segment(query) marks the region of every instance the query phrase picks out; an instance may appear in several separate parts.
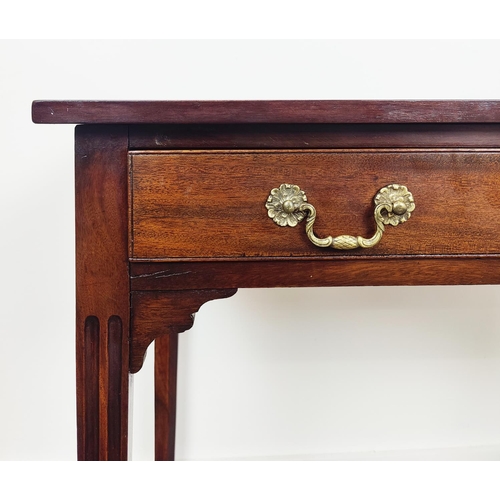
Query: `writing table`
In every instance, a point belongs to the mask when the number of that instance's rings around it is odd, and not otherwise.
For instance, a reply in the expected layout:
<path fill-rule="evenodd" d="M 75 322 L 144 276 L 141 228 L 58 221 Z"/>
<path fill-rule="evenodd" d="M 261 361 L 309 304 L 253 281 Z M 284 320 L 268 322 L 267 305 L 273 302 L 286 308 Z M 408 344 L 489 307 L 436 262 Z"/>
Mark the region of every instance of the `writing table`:
<path fill-rule="evenodd" d="M 78 459 L 83 460 L 126 460 L 127 456 L 129 374 L 139 371 L 148 345 L 155 340 L 155 459 L 174 459 L 177 354 L 178 334 L 192 327 L 193 315 L 206 301 L 232 296 L 238 288 L 381 285 L 500 284 L 500 240 L 497 229 L 500 211 L 500 101 L 141 101 L 137 102 L 35 101 L 31 110 L 36 123 L 77 123 L 75 138 L 76 230 L 76 334 Z"/>

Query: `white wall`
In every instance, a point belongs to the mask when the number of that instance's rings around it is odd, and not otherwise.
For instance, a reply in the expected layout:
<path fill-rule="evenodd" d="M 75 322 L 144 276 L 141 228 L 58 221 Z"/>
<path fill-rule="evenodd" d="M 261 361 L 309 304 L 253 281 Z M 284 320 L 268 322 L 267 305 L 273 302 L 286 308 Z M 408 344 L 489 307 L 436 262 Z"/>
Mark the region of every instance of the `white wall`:
<path fill-rule="evenodd" d="M 1 146 L 0 253 L 2 268 L 0 312 L 0 460 L 74 460 L 76 456 L 74 374 L 73 126 L 31 124 L 30 106 L 33 99 L 309 99 L 500 98 L 499 42 L 320 41 L 298 42 L 189 41 L 33 42 L 0 41 Z M 500 289 L 496 287 L 369 288 L 241 290 L 234 297 L 203 305 L 192 331 L 182 335 L 180 347 L 177 457 L 185 460 L 266 457 L 382 457 L 385 450 L 397 458 L 431 458 L 437 455 L 417 450 L 459 448 L 461 458 L 485 457 L 472 451 L 500 446 Z M 152 354 L 134 381 L 134 460 L 153 458 Z"/>

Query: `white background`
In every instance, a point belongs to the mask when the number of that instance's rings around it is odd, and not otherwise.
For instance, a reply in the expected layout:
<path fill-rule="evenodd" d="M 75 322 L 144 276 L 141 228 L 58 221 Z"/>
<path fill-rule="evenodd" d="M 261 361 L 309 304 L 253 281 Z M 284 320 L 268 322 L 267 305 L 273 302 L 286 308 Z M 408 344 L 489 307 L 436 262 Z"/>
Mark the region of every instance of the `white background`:
<path fill-rule="evenodd" d="M 74 329 L 73 125 L 34 125 L 29 117 L 32 99 L 500 99 L 499 41 L 197 41 L 0 41 L 1 146 L 0 219 L 1 292 L 0 311 L 0 460 L 74 460 L 76 456 Z M 180 337 L 177 457 L 182 460 L 255 458 L 316 459 L 321 458 L 366 459 L 500 458 L 500 290 L 496 287 L 468 287 L 370 288 L 240 290 L 234 297 L 205 304 L 197 315 L 194 328 Z M 152 353 L 134 381 L 133 460 L 148 460 L 153 457 Z"/>

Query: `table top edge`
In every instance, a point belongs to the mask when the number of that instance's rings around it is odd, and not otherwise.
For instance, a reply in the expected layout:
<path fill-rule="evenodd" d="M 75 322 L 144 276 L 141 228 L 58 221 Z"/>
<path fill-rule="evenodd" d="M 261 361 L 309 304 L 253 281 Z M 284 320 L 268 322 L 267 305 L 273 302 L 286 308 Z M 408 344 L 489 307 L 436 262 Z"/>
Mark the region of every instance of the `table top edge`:
<path fill-rule="evenodd" d="M 47 124 L 198 124 L 319 123 L 489 123 L 500 123 L 500 100 L 264 100 L 146 101 L 91 101 L 69 100 L 65 101 L 37 100 L 32 102 L 32 119 L 34 123 Z"/>

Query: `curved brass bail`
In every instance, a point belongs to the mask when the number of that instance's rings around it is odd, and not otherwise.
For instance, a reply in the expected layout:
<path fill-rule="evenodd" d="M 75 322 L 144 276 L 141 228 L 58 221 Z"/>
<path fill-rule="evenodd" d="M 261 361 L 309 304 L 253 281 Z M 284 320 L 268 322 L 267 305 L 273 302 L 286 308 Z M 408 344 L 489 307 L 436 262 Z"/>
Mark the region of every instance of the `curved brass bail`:
<path fill-rule="evenodd" d="M 279 187 L 272 190 L 266 203 L 269 217 L 280 226 L 295 226 L 306 217 L 306 233 L 310 241 L 318 247 L 330 247 L 340 250 L 348 250 L 358 248 L 370 248 L 379 243 L 388 224 L 395 226 L 408 220 L 415 208 L 415 203 L 412 195 L 405 186 L 397 184 L 391 184 L 380 189 L 374 199 L 375 206 L 374 213 L 376 232 L 370 239 L 360 236 L 341 235 L 336 237 L 328 236 L 324 238 L 317 237 L 314 232 L 314 225 L 316 218 L 316 210 L 312 204 L 308 203 L 306 195 L 298 186 L 290 184 L 283 184 Z"/>

